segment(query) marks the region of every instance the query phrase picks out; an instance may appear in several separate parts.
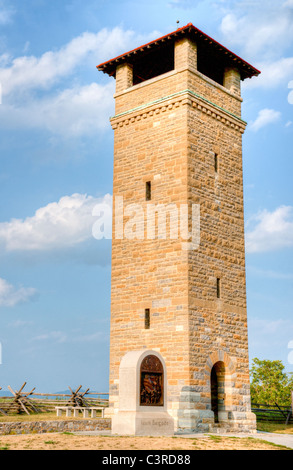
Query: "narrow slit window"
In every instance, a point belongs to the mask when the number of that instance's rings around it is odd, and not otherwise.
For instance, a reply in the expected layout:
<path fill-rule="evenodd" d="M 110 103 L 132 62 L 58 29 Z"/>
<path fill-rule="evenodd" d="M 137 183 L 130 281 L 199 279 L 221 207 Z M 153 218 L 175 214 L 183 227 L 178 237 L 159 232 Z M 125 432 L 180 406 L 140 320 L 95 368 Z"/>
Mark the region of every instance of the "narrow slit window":
<path fill-rule="evenodd" d="M 150 329 L 150 309 L 145 309 L 145 329 Z"/>
<path fill-rule="evenodd" d="M 149 181 L 147 182 L 146 183 L 146 201 L 150 201 L 151 199 L 151 182 Z"/>
<path fill-rule="evenodd" d="M 219 165 L 219 161 L 218 154 L 215 154 L 214 157 L 214 162 L 215 172 L 218 173 Z"/>
<path fill-rule="evenodd" d="M 217 298 L 220 299 L 221 297 L 221 282 L 220 278 L 217 278 Z"/>

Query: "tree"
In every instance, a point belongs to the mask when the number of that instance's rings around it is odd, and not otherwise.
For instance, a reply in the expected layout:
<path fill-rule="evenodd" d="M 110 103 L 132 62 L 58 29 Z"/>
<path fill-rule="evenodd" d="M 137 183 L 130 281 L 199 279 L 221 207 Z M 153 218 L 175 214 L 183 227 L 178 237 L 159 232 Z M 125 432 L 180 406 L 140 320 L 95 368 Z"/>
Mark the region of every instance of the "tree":
<path fill-rule="evenodd" d="M 277 404 L 280 406 L 286 406 L 291 404 L 291 393 L 293 390 L 293 375 L 285 373 L 285 367 L 281 361 L 260 360 L 256 358 L 253 361 L 251 371 L 251 395 L 252 403 L 273 405 Z"/>

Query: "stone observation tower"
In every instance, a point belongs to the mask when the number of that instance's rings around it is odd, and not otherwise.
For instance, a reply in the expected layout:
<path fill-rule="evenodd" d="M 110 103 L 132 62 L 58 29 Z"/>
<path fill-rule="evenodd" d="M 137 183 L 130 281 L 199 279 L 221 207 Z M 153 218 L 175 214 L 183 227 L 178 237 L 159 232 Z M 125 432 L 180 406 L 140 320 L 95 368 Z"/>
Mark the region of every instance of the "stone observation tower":
<path fill-rule="evenodd" d="M 165 36 L 99 65 L 98 69 L 116 79 L 116 111 L 111 123 L 115 133 L 114 149 L 113 226 L 110 365 L 110 408 L 112 416 L 113 432 L 131 434 L 171 434 L 175 432 L 199 432 L 222 428 L 233 431 L 255 431 L 255 416 L 251 414 L 246 297 L 242 156 L 242 138 L 246 125 L 241 116 L 241 80 L 259 75 L 259 71 L 199 30 L 190 23 Z"/>

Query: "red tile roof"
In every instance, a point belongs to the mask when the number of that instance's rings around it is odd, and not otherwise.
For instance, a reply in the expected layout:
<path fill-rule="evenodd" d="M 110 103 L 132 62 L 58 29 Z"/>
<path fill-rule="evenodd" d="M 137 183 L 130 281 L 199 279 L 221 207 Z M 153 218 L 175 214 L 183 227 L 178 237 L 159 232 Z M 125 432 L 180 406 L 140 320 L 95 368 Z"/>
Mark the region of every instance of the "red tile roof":
<path fill-rule="evenodd" d="M 173 40 L 185 34 L 192 36 L 198 41 L 202 41 L 225 58 L 225 62 L 230 65 L 233 65 L 239 69 L 242 80 L 259 75 L 261 72 L 251 65 L 232 52 L 210 37 L 197 28 L 192 23 L 188 23 L 186 26 L 179 28 L 175 31 L 125 53 L 98 65 L 97 69 L 112 76 L 115 75 L 116 66 L 124 62 L 134 62 L 136 54 L 143 54 L 144 50 L 147 49 L 156 48 L 161 46 L 163 42 Z"/>

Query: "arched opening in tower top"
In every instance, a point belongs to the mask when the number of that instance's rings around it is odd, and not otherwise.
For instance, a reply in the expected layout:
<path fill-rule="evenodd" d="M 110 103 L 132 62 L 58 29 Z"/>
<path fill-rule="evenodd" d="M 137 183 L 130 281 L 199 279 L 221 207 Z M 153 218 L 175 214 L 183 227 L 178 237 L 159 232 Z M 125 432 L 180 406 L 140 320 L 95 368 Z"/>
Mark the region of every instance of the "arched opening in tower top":
<path fill-rule="evenodd" d="M 174 45 L 172 41 L 164 45 L 164 44 L 159 48 L 155 49 L 145 50 L 143 55 L 139 58 L 136 59 L 133 65 L 133 85 L 136 85 L 150 79 L 168 72 L 174 70 Z"/>
<path fill-rule="evenodd" d="M 223 85 L 224 81 L 224 71 L 225 67 L 224 65 L 223 58 L 210 47 L 203 42 L 205 41 L 201 41 L 198 45 L 197 52 L 197 68 L 199 72 L 221 85 Z"/>
<path fill-rule="evenodd" d="M 168 42 L 160 44 L 160 47 L 156 48 L 145 49 L 140 57 L 136 56 L 135 61 L 133 61 L 133 85 L 136 85 L 152 78 L 162 75 L 175 69 L 175 60 L 174 41 L 168 41 Z M 212 50 L 204 41 L 199 41 L 197 49 L 197 68 L 199 72 L 221 85 L 224 85 L 224 77 L 225 67 L 222 59 L 217 52 Z"/>

